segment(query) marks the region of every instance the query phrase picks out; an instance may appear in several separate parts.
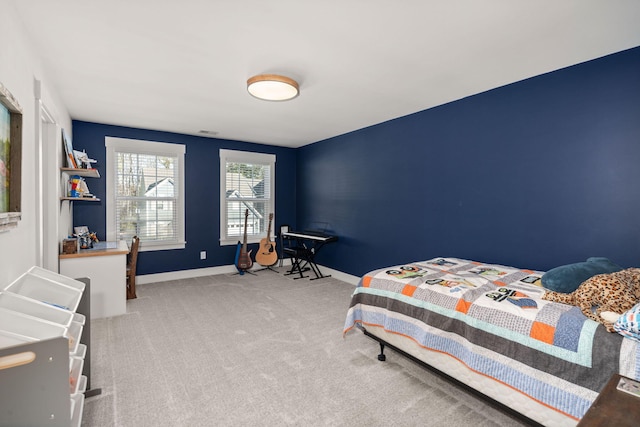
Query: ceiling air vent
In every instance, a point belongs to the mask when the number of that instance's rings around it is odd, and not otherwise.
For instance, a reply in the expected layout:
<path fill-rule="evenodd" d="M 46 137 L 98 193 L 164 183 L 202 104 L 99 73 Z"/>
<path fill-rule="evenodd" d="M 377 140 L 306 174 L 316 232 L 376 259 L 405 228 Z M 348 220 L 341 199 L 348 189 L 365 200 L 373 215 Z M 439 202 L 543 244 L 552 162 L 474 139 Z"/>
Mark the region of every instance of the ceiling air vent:
<path fill-rule="evenodd" d="M 219 132 L 215 131 L 207 130 L 201 130 L 197 133 L 204 136 L 214 136 L 218 135 Z"/>

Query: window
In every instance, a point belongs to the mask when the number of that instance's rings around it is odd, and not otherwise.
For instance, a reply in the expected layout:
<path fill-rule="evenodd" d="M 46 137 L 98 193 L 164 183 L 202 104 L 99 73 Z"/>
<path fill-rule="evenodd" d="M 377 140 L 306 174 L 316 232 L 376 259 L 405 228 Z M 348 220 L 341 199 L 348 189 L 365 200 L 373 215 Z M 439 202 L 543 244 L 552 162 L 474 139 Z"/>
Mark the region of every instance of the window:
<path fill-rule="evenodd" d="M 228 150 L 220 149 L 220 156 L 221 185 L 220 192 L 221 198 L 220 209 L 220 239 L 221 245 L 235 244 L 243 239 L 245 228 L 245 213 L 248 212 L 247 223 L 247 241 L 254 243 L 266 236 L 269 214 L 274 212 L 275 164 L 276 159 L 275 155 Z"/>
<path fill-rule="evenodd" d="M 185 247 L 184 226 L 184 155 L 186 150 L 184 145 L 107 137 L 105 143 L 107 150 L 107 240 L 130 240 L 136 234 L 140 239 L 140 251 L 149 250 L 178 249 Z"/>

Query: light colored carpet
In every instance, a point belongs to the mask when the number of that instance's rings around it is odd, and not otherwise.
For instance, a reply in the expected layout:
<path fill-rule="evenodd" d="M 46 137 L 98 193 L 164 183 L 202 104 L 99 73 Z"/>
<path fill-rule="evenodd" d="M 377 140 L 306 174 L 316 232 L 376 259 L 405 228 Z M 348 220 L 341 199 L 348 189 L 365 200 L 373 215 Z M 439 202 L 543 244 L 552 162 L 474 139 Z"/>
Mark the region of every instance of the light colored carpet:
<path fill-rule="evenodd" d="M 293 279 L 270 271 L 262 271 L 255 275 L 219 275 L 138 286 L 138 299 L 127 301 L 127 315 L 92 321 L 92 387 L 102 388 L 102 394 L 86 399 L 82 426 L 385 426 L 517 426 L 521 423 L 389 349 L 386 362 L 378 362 L 379 345 L 358 331 L 342 338 L 342 329 L 353 286 L 332 278 L 314 281 Z"/>

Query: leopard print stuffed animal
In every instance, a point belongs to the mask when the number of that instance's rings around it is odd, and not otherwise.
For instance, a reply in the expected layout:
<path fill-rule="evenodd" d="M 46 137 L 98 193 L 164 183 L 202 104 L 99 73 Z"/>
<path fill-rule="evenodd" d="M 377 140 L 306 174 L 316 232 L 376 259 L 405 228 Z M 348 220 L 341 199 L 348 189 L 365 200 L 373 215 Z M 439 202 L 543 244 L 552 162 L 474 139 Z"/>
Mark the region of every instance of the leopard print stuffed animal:
<path fill-rule="evenodd" d="M 614 332 L 613 323 L 602 318 L 601 313 L 608 311 L 621 314 L 629 310 L 640 301 L 640 268 L 631 268 L 617 272 L 593 276 L 582 283 L 573 293 L 566 294 L 547 290 L 542 298 L 546 300 L 558 302 L 579 307 L 585 316 L 604 325 L 609 332 Z"/>

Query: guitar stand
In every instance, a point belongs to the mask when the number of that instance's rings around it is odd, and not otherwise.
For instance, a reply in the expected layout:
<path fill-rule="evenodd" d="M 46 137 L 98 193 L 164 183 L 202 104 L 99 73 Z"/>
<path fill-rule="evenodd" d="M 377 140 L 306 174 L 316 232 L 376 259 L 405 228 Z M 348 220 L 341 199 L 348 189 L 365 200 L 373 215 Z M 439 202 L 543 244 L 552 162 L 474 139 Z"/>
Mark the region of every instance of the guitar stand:
<path fill-rule="evenodd" d="M 271 267 L 275 266 L 277 263 L 277 262 L 269 266 L 263 266 L 263 268 L 255 270 L 255 272 L 257 272 L 265 270 L 269 270 L 279 274 L 279 272 Z"/>
<path fill-rule="evenodd" d="M 233 274 L 234 275 L 243 275 L 245 272 L 252 275 L 256 276 L 256 275 L 253 271 L 249 270 L 242 270 L 244 271 L 239 271 Z M 261 270 L 257 270 L 255 271 L 259 271 Z"/>

